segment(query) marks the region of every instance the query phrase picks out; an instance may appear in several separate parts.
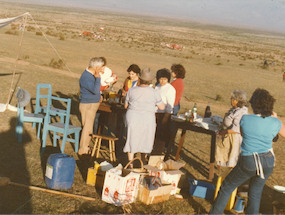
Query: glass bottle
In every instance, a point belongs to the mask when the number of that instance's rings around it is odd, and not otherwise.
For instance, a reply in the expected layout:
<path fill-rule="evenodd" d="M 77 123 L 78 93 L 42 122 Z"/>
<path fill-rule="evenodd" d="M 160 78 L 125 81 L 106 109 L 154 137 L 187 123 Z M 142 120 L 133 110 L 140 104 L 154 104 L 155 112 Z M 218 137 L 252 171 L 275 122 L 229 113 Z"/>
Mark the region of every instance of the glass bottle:
<path fill-rule="evenodd" d="M 197 118 L 197 106 L 195 102 L 194 105 L 192 109 L 192 112 L 193 120 L 196 120 Z"/>
<path fill-rule="evenodd" d="M 211 117 L 212 112 L 211 114 L 211 112 L 209 102 L 208 105 L 206 107 L 205 111 L 204 118 L 208 118 Z"/>

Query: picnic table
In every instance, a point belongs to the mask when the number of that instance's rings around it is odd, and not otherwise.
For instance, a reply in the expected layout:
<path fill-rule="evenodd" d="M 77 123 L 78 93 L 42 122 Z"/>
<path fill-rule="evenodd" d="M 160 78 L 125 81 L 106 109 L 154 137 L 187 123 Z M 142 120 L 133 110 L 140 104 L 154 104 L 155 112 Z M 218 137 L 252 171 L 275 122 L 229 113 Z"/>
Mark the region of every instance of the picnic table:
<path fill-rule="evenodd" d="M 176 118 L 172 117 L 172 121 L 174 124 L 175 130 L 176 132 L 179 128 L 180 129 L 182 130 L 177 151 L 175 158 L 175 160 L 179 160 L 180 158 L 180 151 L 182 150 L 184 142 L 186 131 L 190 131 L 211 135 L 210 154 L 209 177 L 207 178 L 211 181 L 214 177 L 214 170 L 215 156 L 216 136 L 216 132 L 218 128 L 218 127 L 213 124 L 207 127 L 203 126 L 202 125 L 201 123 L 197 122 L 191 122 L 183 120 L 179 120 Z M 175 139 L 176 134 L 175 132 L 174 137 Z"/>
<path fill-rule="evenodd" d="M 123 104 L 114 103 L 110 103 L 107 101 L 103 101 L 102 103 L 101 101 L 99 108 L 97 109 L 101 112 L 102 116 L 102 117 L 99 118 L 99 125 L 98 134 L 100 134 L 102 130 L 102 126 L 109 124 L 111 120 L 112 124 L 115 124 L 115 128 L 114 132 L 116 136 L 120 138 L 123 124 L 122 125 L 123 120 L 123 116 L 126 111 Z"/>

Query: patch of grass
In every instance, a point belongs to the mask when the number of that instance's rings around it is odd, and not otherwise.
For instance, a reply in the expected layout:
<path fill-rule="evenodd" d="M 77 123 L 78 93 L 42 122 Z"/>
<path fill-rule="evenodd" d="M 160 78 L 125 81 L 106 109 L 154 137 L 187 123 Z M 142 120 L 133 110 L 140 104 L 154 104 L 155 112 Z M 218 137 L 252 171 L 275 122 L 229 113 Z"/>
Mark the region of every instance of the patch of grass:
<path fill-rule="evenodd" d="M 20 33 L 17 31 L 13 30 L 9 30 L 4 33 L 6 34 L 13 35 L 17 35 Z"/>
<path fill-rule="evenodd" d="M 63 63 L 63 62 L 60 58 L 58 61 L 53 58 L 52 58 L 49 64 L 50 67 L 58 69 L 62 69 L 64 64 Z"/>
<path fill-rule="evenodd" d="M 35 27 L 31 26 L 28 26 L 26 27 L 27 31 L 35 31 L 36 30 Z"/>
<path fill-rule="evenodd" d="M 60 34 L 59 39 L 60 40 L 65 40 L 65 36 L 62 34 Z"/>
<path fill-rule="evenodd" d="M 218 101 L 222 101 L 223 99 L 221 95 L 219 94 L 217 94 L 215 100 Z"/>
<path fill-rule="evenodd" d="M 30 56 L 28 55 L 24 55 L 23 58 L 24 59 L 26 60 L 30 58 Z"/>
<path fill-rule="evenodd" d="M 36 32 L 36 35 L 41 36 L 43 36 L 43 33 L 41 32 Z"/>

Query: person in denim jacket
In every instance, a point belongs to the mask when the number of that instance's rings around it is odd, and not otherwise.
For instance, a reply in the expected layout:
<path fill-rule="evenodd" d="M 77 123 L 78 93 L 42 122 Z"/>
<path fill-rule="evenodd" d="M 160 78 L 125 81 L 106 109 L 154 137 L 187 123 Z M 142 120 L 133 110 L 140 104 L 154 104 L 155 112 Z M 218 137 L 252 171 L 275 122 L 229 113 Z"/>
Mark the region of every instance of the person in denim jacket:
<path fill-rule="evenodd" d="M 217 197 L 210 211 L 210 214 L 223 214 L 225 208 L 229 198 L 234 189 L 244 183 L 245 181 L 250 180 L 249 184 L 248 203 L 244 213 L 249 214 L 258 214 L 259 212 L 260 202 L 263 189 L 266 181 L 273 171 L 275 159 L 271 151 L 273 138 L 278 134 L 283 137 L 285 137 L 285 125 L 277 118 L 277 114 L 273 112 L 273 108 L 275 100 L 266 89 L 256 89 L 253 94 L 250 100 L 250 103 L 254 113 L 250 115 L 244 115 L 241 120 L 240 123 L 243 140 L 241 146 L 241 153 L 237 164 L 225 179 L 222 184 Z"/>

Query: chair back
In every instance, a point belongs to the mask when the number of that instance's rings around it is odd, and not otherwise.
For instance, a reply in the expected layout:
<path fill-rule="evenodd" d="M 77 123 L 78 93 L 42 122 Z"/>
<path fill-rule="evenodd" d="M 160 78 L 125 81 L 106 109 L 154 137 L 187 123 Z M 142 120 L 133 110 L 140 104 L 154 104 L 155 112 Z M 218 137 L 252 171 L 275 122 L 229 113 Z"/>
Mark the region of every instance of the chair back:
<path fill-rule="evenodd" d="M 69 127 L 70 116 L 71 104 L 71 99 L 69 98 L 62 98 L 54 96 L 51 96 L 49 100 L 48 98 L 47 110 L 45 118 L 45 123 L 48 122 L 46 123 L 50 122 L 50 117 L 51 105 L 53 101 L 56 101 L 65 103 L 65 105 L 62 105 L 66 107 L 64 110 L 63 108 L 61 114 L 63 115 L 65 120 L 64 121 L 64 127 L 66 131 Z"/>
<path fill-rule="evenodd" d="M 37 84 L 36 96 L 36 100 L 35 113 L 37 113 L 41 112 L 41 99 L 46 99 L 48 100 L 52 95 L 52 88 L 51 84 Z M 46 90 L 43 89 L 47 89 L 47 93 Z M 46 92 L 43 93 L 43 91 L 44 91 Z M 42 94 L 41 92 L 42 91 Z"/>

